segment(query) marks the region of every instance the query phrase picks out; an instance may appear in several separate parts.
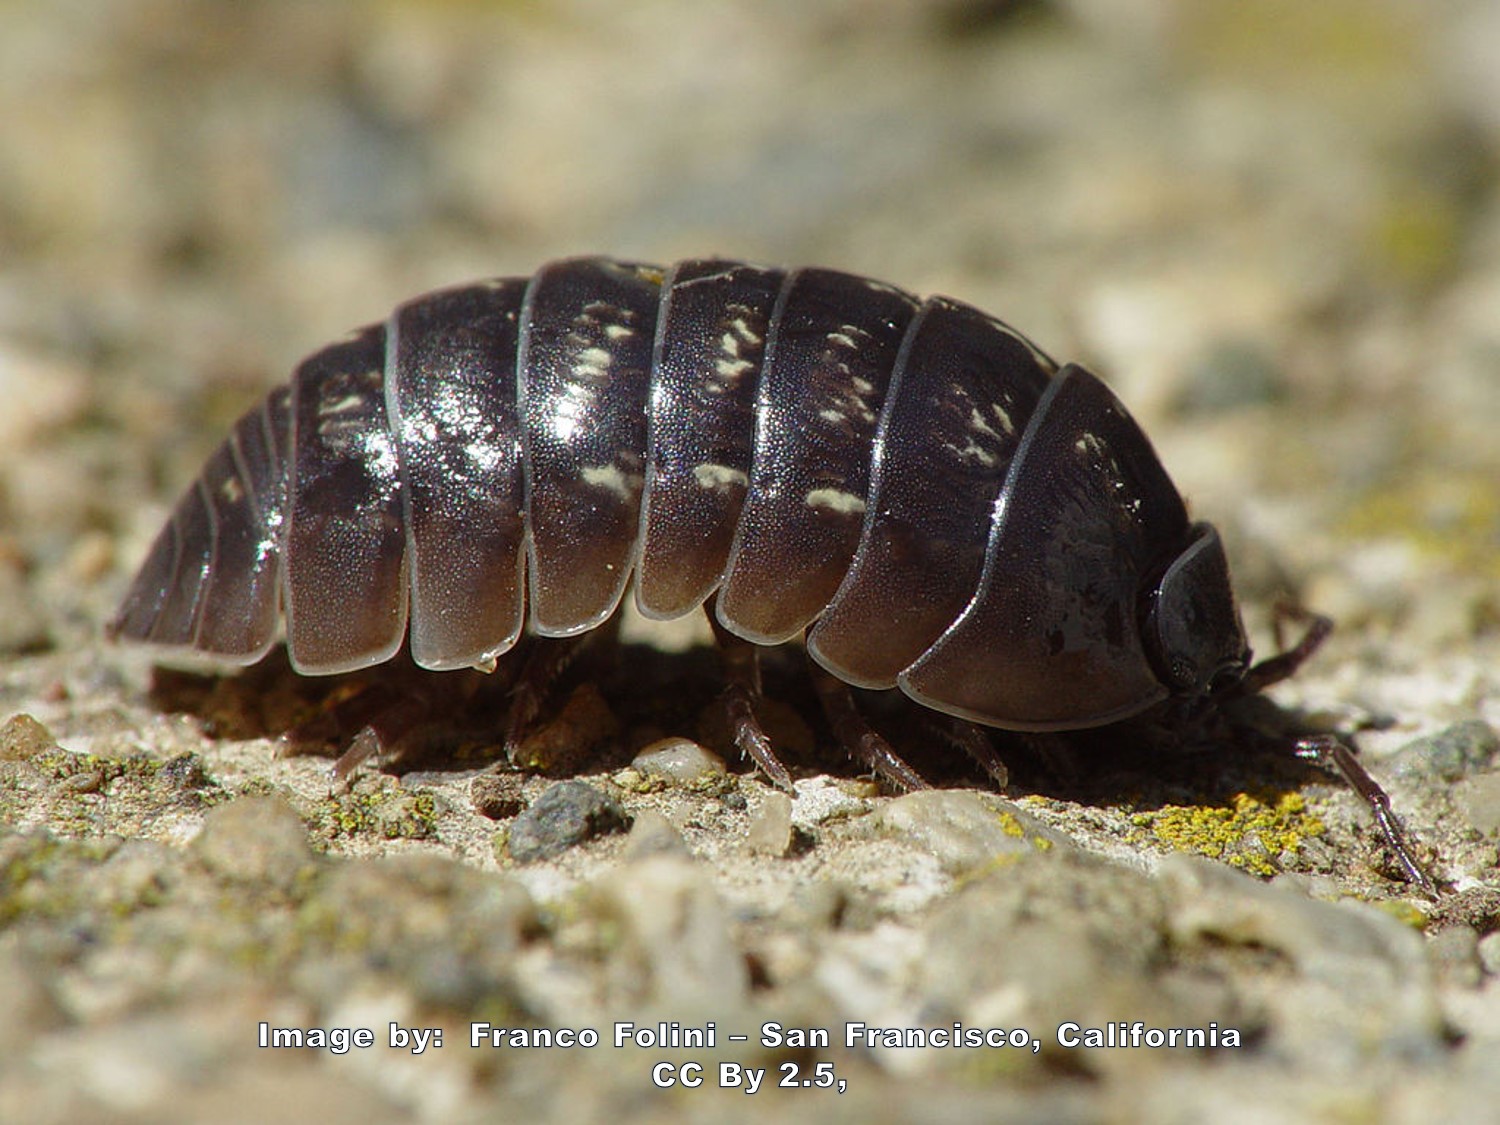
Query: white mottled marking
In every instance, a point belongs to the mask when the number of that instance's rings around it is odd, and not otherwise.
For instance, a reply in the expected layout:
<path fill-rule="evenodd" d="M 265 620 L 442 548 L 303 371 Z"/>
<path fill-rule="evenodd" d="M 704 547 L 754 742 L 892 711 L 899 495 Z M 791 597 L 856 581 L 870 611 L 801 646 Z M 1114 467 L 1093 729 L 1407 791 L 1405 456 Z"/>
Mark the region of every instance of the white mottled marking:
<path fill-rule="evenodd" d="M 749 344 L 758 344 L 761 340 L 760 334 L 751 328 L 750 324 L 742 315 L 729 323 L 729 330 L 743 342 Z M 742 308 L 745 306 L 733 306 Z"/>
<path fill-rule="evenodd" d="M 970 428 L 973 432 L 986 435 L 991 438 L 999 439 L 1000 434 L 990 426 L 979 409 L 971 407 L 969 421 Z"/>
<path fill-rule="evenodd" d="M 965 446 L 961 447 L 951 443 L 949 447 L 958 459 L 973 462 L 985 468 L 994 468 L 999 462 L 999 458 L 995 453 L 970 440 Z"/>
<path fill-rule="evenodd" d="M 335 399 L 319 402 L 317 408 L 320 418 L 363 409 L 366 403 L 366 396 L 360 392 L 354 392 Z"/>
<path fill-rule="evenodd" d="M 819 411 L 819 417 L 830 424 L 837 425 L 844 422 L 845 416 L 843 412 L 835 408 L 825 408 Z"/>
<path fill-rule="evenodd" d="M 613 358 L 612 354 L 606 349 L 598 347 L 588 347 L 580 351 L 576 371 L 580 376 L 598 378 L 603 376 L 607 373 Z"/>
<path fill-rule="evenodd" d="M 725 489 L 732 486 L 747 487 L 749 478 L 746 473 L 732 467 L 714 463 L 703 463 L 694 468 L 693 475 L 700 488 L 715 491 Z"/>
<path fill-rule="evenodd" d="M 1100 456 L 1104 450 L 1104 444 L 1095 433 L 1085 433 L 1074 442 L 1074 449 L 1079 453 L 1094 456 Z"/>
<path fill-rule="evenodd" d="M 580 478 L 584 484 L 611 492 L 626 501 L 632 500 L 639 488 L 639 479 L 628 476 L 616 465 L 604 465 L 602 466 L 583 466 L 580 471 Z"/>
<path fill-rule="evenodd" d="M 721 358 L 715 362 L 715 371 L 719 378 L 726 382 L 736 382 L 754 370 L 755 365 L 752 361 L 745 359 L 737 359 Z"/>
<path fill-rule="evenodd" d="M 397 475 L 399 463 L 395 444 L 387 434 L 375 430 L 359 436 L 359 442 L 367 470 L 371 475 L 383 480 L 395 481 Z"/>
<path fill-rule="evenodd" d="M 841 514 L 859 514 L 866 510 L 866 502 L 862 497 L 835 488 L 818 488 L 807 493 L 805 500 L 808 507 L 823 508 Z"/>
<path fill-rule="evenodd" d="M 605 326 L 605 333 L 608 338 L 614 340 L 621 340 L 630 338 L 636 334 L 636 330 L 621 324 L 610 324 Z"/>

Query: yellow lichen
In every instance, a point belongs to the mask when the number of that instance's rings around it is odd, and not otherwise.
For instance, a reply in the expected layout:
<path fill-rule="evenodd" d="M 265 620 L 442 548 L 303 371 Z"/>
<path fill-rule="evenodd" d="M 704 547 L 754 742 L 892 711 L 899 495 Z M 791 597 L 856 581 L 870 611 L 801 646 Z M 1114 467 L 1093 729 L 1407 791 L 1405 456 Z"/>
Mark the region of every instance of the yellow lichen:
<path fill-rule="evenodd" d="M 1298 793 L 1283 794 L 1272 803 L 1247 793 L 1237 793 L 1228 806 L 1167 806 L 1132 815 L 1131 823 L 1138 831 L 1130 836 L 1133 843 L 1152 839 L 1173 849 L 1207 856 L 1262 876 L 1271 876 L 1282 870 L 1282 856 L 1295 853 L 1306 839 L 1323 834 L 1324 824 L 1307 809 L 1305 799 Z"/>

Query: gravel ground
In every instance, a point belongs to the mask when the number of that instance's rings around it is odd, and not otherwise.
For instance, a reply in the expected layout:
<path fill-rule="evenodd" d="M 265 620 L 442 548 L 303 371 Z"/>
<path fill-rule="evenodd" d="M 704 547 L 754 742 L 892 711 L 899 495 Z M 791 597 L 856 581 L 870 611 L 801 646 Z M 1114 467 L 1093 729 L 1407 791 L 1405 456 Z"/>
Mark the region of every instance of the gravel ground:
<path fill-rule="evenodd" d="M 36 1122 L 201 1120 L 723 1120 L 1489 1121 L 1500 1098 L 1500 663 L 1500 7 L 1482 0 L 1152 0 L 545 3 L 19 0 L 0 5 L 0 847 L 0 1119 Z M 698 635 L 626 623 L 624 658 L 586 669 L 535 752 L 551 776 L 486 773 L 496 740 L 484 722 L 444 723 L 418 760 L 332 784 L 326 756 L 281 754 L 277 735 L 327 708 L 349 685 L 298 682 L 277 657 L 236 679 L 167 672 L 101 641 L 101 627 L 174 500 L 231 423 L 306 352 L 420 290 L 583 251 L 659 262 L 710 251 L 783 264 L 822 263 L 969 300 L 1104 373 L 1141 421 L 1196 511 L 1223 529 L 1257 651 L 1273 652 L 1272 609 L 1285 596 L 1335 616 L 1340 628 L 1314 662 L 1245 719 L 1265 731 L 1334 730 L 1354 739 L 1448 891 L 1434 904 L 1403 882 L 1355 796 L 1271 748 L 1115 766 L 1108 739 L 1084 755 L 1084 784 L 997 795 L 964 781 L 900 798 L 883 794 L 832 750 L 793 657 L 771 663 L 768 726 L 799 772 L 791 799 L 748 774 L 713 731 L 714 661 Z M 990 1038 L 978 1046 L 899 1046 L 904 1031 L 960 1027 Z M 260 1049 L 262 1026 L 327 1035 L 333 1045 Z M 1205 1046 L 1135 1044 L 1169 1029 L 1199 1029 Z M 599 1045 L 535 1044 L 592 1029 Z"/>

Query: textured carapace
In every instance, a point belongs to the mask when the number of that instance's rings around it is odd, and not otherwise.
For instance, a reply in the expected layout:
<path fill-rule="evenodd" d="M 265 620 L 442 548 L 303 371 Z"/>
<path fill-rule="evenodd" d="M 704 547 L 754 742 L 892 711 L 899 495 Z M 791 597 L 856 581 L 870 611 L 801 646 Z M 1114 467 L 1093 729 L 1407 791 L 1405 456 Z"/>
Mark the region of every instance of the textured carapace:
<path fill-rule="evenodd" d="M 111 628 L 115 635 L 241 663 L 255 662 L 276 640 L 281 616 L 293 667 L 310 674 L 342 672 L 388 660 L 408 633 L 415 663 L 432 670 L 490 666 L 523 632 L 565 637 L 597 627 L 615 611 L 633 573 L 638 607 L 650 617 L 681 616 L 713 595 L 724 628 L 761 645 L 806 634 L 811 656 L 847 685 L 901 689 L 926 706 L 993 726 L 1024 730 L 1085 729 L 1134 715 L 1173 695 L 1203 695 L 1243 675 L 1249 656 L 1217 532 L 1193 522 L 1146 438 L 1110 391 L 1080 366 L 1059 366 L 1014 329 L 956 300 L 916 298 L 887 284 L 824 269 L 776 270 L 725 260 L 686 260 L 669 269 L 594 258 L 552 262 L 530 278 L 493 280 L 428 294 L 303 361 L 292 380 L 239 421 L 160 534 Z"/>

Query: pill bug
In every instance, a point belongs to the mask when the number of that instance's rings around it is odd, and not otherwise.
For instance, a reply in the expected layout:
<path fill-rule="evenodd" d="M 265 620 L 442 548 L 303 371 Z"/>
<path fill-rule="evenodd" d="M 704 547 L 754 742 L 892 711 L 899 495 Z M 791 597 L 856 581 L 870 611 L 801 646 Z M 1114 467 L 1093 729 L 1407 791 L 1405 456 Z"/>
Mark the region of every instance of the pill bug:
<path fill-rule="evenodd" d="M 292 667 L 304 674 L 341 673 L 387 661 L 404 645 L 423 669 L 493 668 L 524 632 L 565 639 L 593 631 L 613 615 L 634 575 L 634 600 L 648 618 L 674 618 L 705 604 L 724 644 L 772 645 L 804 635 L 835 725 L 866 761 L 907 786 L 921 781 L 839 702 L 847 687 L 894 689 L 958 720 L 1024 732 L 1074 731 L 1113 723 L 1161 706 L 1257 689 L 1293 670 L 1318 641 L 1253 669 L 1222 543 L 1212 524 L 1194 522 L 1144 434 L 1109 389 L 1080 365 L 1059 365 L 1015 329 L 965 304 L 826 269 L 779 270 L 728 260 L 686 260 L 667 269 L 598 257 L 549 262 L 531 277 L 492 280 L 429 293 L 302 361 L 291 380 L 240 419 L 161 531 L 109 629 L 113 636 L 244 665 L 262 658 L 283 631 Z M 753 670 L 740 675 L 740 741 L 776 782 L 790 784 L 753 717 Z M 1004 768 L 972 739 L 964 744 L 999 777 Z M 1417 870 L 1390 827 L 1386 832 L 1408 872 Z"/>

